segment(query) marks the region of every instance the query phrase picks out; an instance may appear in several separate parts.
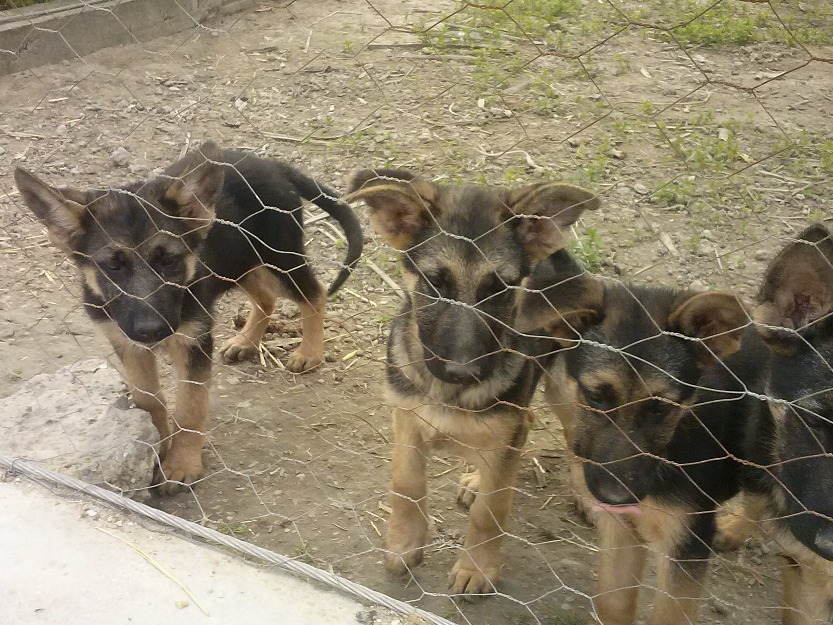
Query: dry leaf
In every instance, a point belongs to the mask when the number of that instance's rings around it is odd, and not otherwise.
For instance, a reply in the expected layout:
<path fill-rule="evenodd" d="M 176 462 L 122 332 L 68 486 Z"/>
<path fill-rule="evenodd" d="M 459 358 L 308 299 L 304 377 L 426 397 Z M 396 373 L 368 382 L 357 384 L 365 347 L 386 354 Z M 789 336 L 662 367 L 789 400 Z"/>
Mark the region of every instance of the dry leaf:
<path fill-rule="evenodd" d="M 644 68 L 640 68 L 640 73 L 647 78 L 652 78 L 652 77 L 648 70 L 643 67 Z"/>

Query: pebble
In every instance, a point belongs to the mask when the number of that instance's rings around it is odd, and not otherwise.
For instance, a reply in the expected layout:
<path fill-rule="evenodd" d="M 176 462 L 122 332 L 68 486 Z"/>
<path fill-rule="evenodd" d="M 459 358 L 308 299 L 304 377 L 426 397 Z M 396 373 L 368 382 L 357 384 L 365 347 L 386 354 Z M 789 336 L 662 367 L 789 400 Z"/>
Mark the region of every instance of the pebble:
<path fill-rule="evenodd" d="M 754 259 L 759 261 L 763 261 L 768 259 L 769 255 L 769 252 L 765 250 L 761 249 L 762 250 L 757 250 L 754 255 Z"/>
<path fill-rule="evenodd" d="M 115 166 L 119 167 L 126 167 L 129 163 L 131 155 L 123 146 L 119 146 L 110 156 L 112 161 Z"/>

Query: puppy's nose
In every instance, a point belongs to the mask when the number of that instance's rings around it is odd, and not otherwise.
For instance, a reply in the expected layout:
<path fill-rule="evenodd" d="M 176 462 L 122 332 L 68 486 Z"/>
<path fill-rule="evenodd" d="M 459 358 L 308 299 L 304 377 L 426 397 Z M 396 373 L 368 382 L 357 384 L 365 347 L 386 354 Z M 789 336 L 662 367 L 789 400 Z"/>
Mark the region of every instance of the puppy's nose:
<path fill-rule="evenodd" d="M 452 382 L 461 383 L 479 381 L 482 379 L 483 369 L 482 365 L 476 362 L 472 362 L 465 364 L 460 364 L 452 362 L 446 362 L 444 366 L 444 371 L 447 379 Z"/>
<path fill-rule="evenodd" d="M 611 505 L 630 505 L 639 503 L 639 498 L 634 495 L 627 487 L 617 481 L 611 476 L 610 478 L 597 485 L 593 493 L 597 497 L 600 502 Z"/>
<path fill-rule="evenodd" d="M 134 324 L 133 329 L 134 339 L 143 342 L 157 342 L 165 338 L 171 334 L 171 329 L 168 323 L 163 319 L 146 319 L 137 320 Z"/>

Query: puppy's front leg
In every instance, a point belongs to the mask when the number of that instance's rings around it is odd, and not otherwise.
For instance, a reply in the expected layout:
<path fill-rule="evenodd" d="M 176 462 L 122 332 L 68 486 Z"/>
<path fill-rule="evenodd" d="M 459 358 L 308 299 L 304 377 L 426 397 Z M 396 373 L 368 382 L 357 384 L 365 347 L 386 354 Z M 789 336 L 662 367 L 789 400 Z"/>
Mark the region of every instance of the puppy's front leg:
<path fill-rule="evenodd" d="M 510 432 L 502 447 L 497 449 L 476 451 L 469 457 L 475 464 L 479 478 L 477 493 L 470 510 L 468 530 L 463 553 L 455 564 L 449 576 L 450 594 L 480 594 L 494 592 L 502 564 L 501 548 L 509 515 L 512 509 L 515 483 L 521 460 L 521 447 L 525 442 L 532 418 L 526 414 L 520 416 L 515 432 Z"/>
<path fill-rule="evenodd" d="M 622 517 L 608 513 L 599 513 L 597 520 L 597 527 L 599 534 L 599 565 L 597 590 L 595 601 L 598 618 L 603 625 L 634 625 L 639 593 L 647 552 L 643 541 Z"/>
<path fill-rule="evenodd" d="M 162 463 L 160 472 L 154 482 L 160 484 L 160 493 L 173 494 L 179 491 L 183 484 L 189 484 L 201 478 L 204 472 L 201 454 L 205 438 L 211 374 L 213 340 L 209 332 L 193 340 L 176 334 L 167 346 L 178 377 L 176 406 L 173 414 L 174 428 L 171 446 Z"/>
<path fill-rule="evenodd" d="M 126 380 L 134 405 L 139 408 L 151 414 L 152 422 L 160 434 L 160 453 L 163 458 L 171 442 L 171 430 L 169 420 L 169 415 L 158 377 L 156 357 L 149 348 L 130 342 L 116 327 L 112 332 L 108 333 L 108 337 L 124 367 Z"/>
<path fill-rule="evenodd" d="M 394 448 L 392 454 L 392 512 L 386 537 L 386 568 L 392 573 L 405 574 L 410 568 L 419 564 L 423 557 L 423 548 L 427 540 L 428 521 L 427 510 L 427 480 L 426 473 L 427 445 L 418 426 L 418 417 L 414 412 L 394 407 L 393 416 Z"/>

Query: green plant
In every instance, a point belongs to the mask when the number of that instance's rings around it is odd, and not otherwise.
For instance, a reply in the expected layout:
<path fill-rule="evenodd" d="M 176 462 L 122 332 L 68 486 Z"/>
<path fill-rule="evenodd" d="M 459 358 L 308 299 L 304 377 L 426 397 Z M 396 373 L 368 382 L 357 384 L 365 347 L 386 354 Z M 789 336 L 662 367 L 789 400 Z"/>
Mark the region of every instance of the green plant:
<path fill-rule="evenodd" d="M 604 258 L 604 248 L 603 241 L 597 229 L 588 227 L 578 234 L 578 237 L 570 242 L 569 247 L 570 251 L 580 259 L 587 269 L 593 272 L 598 272 L 601 268 Z"/>

